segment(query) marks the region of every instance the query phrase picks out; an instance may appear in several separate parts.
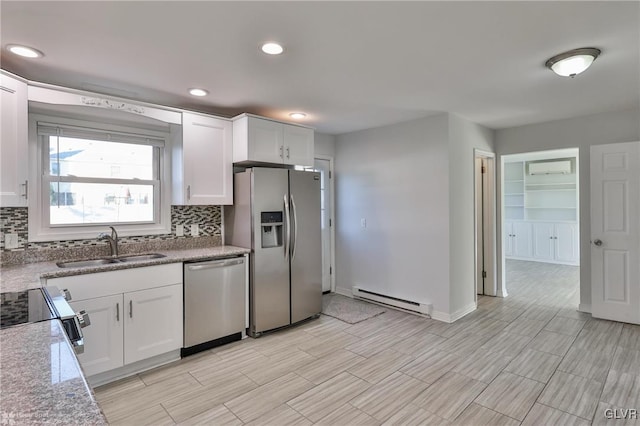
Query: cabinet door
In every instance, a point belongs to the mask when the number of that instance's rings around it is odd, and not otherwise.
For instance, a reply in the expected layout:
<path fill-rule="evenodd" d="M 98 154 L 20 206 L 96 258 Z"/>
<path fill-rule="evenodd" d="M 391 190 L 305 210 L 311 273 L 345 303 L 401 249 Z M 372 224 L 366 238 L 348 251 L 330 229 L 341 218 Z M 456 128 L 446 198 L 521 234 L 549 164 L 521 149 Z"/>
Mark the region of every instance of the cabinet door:
<path fill-rule="evenodd" d="M 28 111 L 27 102 L 27 84 L 0 73 L 0 112 L 1 116 L 0 143 L 0 207 L 19 207 L 27 205 L 27 189 L 28 163 L 27 154 L 28 150 L 27 137 L 27 115 Z"/>
<path fill-rule="evenodd" d="M 183 284 L 177 284 L 168 286 L 133 292 L 124 294 L 125 310 L 125 326 L 124 339 L 125 353 L 124 358 L 125 364 L 131 363 L 175 350 L 183 347 Z"/>
<path fill-rule="evenodd" d="M 539 260 L 554 261 L 554 248 L 555 244 L 554 235 L 554 223 L 541 223 L 533 223 L 533 257 Z"/>
<path fill-rule="evenodd" d="M 513 254 L 515 257 L 526 258 L 532 256 L 532 237 L 531 224 L 527 222 L 513 222 Z"/>
<path fill-rule="evenodd" d="M 183 117 L 183 137 L 184 203 L 191 205 L 229 205 L 233 203 L 233 176 L 231 121 L 184 112 Z"/>
<path fill-rule="evenodd" d="M 284 137 L 284 163 L 290 165 L 296 165 L 313 167 L 314 163 L 314 132 L 312 129 L 290 125 L 284 125 L 283 133 Z"/>
<path fill-rule="evenodd" d="M 78 355 L 79 360 L 86 375 L 90 376 L 123 366 L 123 324 L 124 320 L 123 299 L 122 294 L 70 302 L 70 306 L 76 311 L 84 310 L 89 314 L 91 325 L 82 329 L 84 340 L 84 353 Z"/>
<path fill-rule="evenodd" d="M 512 238 L 513 233 L 512 228 L 513 226 L 511 222 L 506 222 L 504 228 L 503 239 L 503 243 L 505 256 L 513 256 L 513 236 Z"/>
<path fill-rule="evenodd" d="M 283 124 L 254 117 L 248 117 L 248 160 L 258 162 L 283 163 L 284 156 L 283 137 Z"/>
<path fill-rule="evenodd" d="M 579 250 L 578 227 L 576 224 L 568 223 L 559 223 L 555 225 L 555 257 L 557 261 L 577 264 L 579 261 Z"/>

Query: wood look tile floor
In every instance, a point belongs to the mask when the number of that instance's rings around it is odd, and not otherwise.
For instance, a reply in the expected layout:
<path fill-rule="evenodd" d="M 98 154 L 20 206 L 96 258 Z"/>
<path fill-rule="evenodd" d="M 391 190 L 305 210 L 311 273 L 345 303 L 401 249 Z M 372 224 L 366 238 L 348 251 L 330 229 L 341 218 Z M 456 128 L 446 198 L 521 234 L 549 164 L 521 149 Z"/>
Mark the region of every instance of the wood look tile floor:
<path fill-rule="evenodd" d="M 640 424 L 640 420 L 616 421 L 605 418 L 605 409 L 640 409 L 640 326 L 593 319 L 590 315 L 578 312 L 578 267 L 519 261 L 507 261 L 509 298 L 479 297 L 477 310 L 451 325 L 389 309 L 383 314 L 354 325 L 326 316 L 283 331 L 226 345 L 95 389 L 97 399 L 110 424 L 253 425 L 541 425 Z"/>

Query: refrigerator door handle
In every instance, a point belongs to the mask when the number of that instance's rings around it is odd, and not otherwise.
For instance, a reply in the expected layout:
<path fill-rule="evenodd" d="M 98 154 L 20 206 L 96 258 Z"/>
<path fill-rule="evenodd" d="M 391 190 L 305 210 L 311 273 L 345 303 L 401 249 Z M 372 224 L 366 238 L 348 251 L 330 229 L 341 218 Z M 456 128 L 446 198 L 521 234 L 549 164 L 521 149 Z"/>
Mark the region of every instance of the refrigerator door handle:
<path fill-rule="evenodd" d="M 293 230 L 293 234 L 292 251 L 291 260 L 293 261 L 295 258 L 297 242 L 298 228 L 297 213 L 297 209 L 295 203 L 295 201 L 293 195 L 291 195 L 291 209 L 293 213 L 293 221 L 294 225 Z"/>
<path fill-rule="evenodd" d="M 290 242 L 291 229 L 290 222 L 290 212 L 287 194 L 285 194 L 283 198 L 284 198 L 284 204 L 286 224 L 285 230 L 286 234 L 284 238 L 285 240 L 284 257 L 287 258 L 289 252 Z"/>

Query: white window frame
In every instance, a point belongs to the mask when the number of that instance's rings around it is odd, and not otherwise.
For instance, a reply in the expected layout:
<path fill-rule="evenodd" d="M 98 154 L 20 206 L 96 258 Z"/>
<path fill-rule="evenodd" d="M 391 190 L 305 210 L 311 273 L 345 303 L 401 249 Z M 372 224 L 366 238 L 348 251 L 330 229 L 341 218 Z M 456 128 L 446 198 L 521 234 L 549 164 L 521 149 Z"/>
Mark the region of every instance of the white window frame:
<path fill-rule="evenodd" d="M 34 193 L 29 195 L 29 241 L 36 242 L 87 239 L 94 238 L 108 226 L 112 225 L 117 227 L 119 235 L 124 236 L 154 235 L 167 234 L 171 231 L 170 215 L 171 185 L 171 144 L 172 136 L 169 130 L 163 131 L 85 120 L 32 113 L 29 117 L 29 143 L 30 179 Z M 154 207 L 154 215 L 155 219 L 153 223 L 146 222 L 103 224 L 49 225 L 50 209 L 48 187 L 51 178 L 48 174 L 48 157 L 44 151 L 43 136 L 38 135 L 38 123 L 71 128 L 90 129 L 100 132 L 111 132 L 120 134 L 141 135 L 153 138 L 158 149 L 158 160 L 156 164 L 159 169 L 159 181 L 154 188 L 154 196 L 158 201 Z M 92 179 L 86 178 L 82 182 L 88 182 Z M 143 181 L 139 183 L 147 183 L 150 181 Z"/>

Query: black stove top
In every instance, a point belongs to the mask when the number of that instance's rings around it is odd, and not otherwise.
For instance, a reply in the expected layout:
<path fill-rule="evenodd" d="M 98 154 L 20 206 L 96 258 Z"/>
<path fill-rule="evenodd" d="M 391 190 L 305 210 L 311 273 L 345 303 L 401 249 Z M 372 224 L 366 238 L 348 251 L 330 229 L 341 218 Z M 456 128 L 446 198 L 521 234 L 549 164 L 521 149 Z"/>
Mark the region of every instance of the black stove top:
<path fill-rule="evenodd" d="M 9 292 L 0 294 L 0 328 L 5 328 L 11 326 L 27 323 L 43 321 L 52 319 L 56 317 L 52 312 L 41 289 L 34 289 L 18 292 Z"/>

